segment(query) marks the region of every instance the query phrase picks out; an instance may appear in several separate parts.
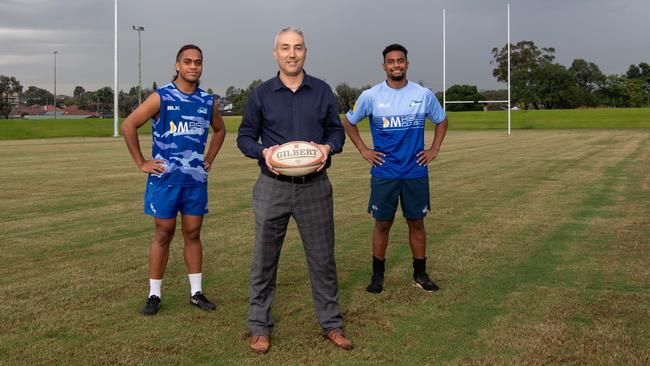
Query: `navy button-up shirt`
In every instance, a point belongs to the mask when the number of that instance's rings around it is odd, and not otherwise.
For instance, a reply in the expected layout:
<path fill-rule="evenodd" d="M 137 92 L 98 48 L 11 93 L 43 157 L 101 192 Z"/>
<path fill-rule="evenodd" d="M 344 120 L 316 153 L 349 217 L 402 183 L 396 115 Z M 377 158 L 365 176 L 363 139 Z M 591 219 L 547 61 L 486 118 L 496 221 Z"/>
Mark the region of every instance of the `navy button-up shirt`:
<path fill-rule="evenodd" d="M 263 83 L 254 90 L 249 97 L 242 121 L 239 128 L 237 142 L 239 149 L 247 156 L 259 160 L 258 164 L 262 170 L 268 172 L 262 153 L 264 148 L 292 141 L 299 140 L 330 145 L 332 154 L 341 152 L 345 139 L 345 133 L 339 118 L 335 97 L 329 85 L 323 81 L 305 73 L 303 81 L 299 88 L 294 92 L 285 86 L 277 76 Z M 330 165 L 332 159 L 328 159 L 326 167 Z"/>

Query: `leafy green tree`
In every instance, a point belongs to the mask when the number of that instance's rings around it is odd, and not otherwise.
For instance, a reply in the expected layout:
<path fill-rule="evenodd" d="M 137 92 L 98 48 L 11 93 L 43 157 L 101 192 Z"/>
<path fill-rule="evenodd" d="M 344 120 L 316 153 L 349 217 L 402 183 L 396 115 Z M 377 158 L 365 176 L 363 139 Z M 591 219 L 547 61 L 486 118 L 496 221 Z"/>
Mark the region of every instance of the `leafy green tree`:
<path fill-rule="evenodd" d="M 139 87 L 134 87 L 130 89 L 129 93 L 125 93 L 125 92 L 121 90 L 118 96 L 119 106 L 118 104 L 119 112 L 119 116 L 126 116 L 132 112 L 138 105 L 138 93 Z"/>
<path fill-rule="evenodd" d="M 637 80 L 641 81 L 644 85 L 643 86 L 647 95 L 647 105 L 650 105 L 650 65 L 644 62 L 640 62 L 638 66 L 635 65 L 631 65 L 626 74 L 627 79 Z"/>
<path fill-rule="evenodd" d="M 484 100 L 483 96 L 474 85 L 453 85 L 446 90 L 446 99 L 449 101 L 471 100 L 472 101 Z M 446 110 L 449 111 L 479 111 L 483 109 L 482 105 L 476 104 L 448 104 Z"/>
<path fill-rule="evenodd" d="M 553 47 L 543 48 L 538 48 L 533 41 L 521 41 L 511 46 L 511 95 L 514 102 L 520 101 L 526 104 L 531 104 L 538 108 L 541 99 L 539 87 L 534 83 L 541 79 L 535 76 L 542 66 L 550 64 L 555 60 L 554 54 L 555 50 Z M 493 70 L 493 75 L 499 82 L 507 82 L 508 76 L 508 59 L 507 44 L 502 49 L 493 48 L 492 52 L 494 60 L 491 63 L 496 66 Z"/>
<path fill-rule="evenodd" d="M 546 109 L 570 108 L 574 108 L 579 105 L 579 100 L 580 90 L 576 84 L 572 75 L 564 66 L 556 63 L 549 63 L 538 68 L 534 74 L 533 83 L 538 94 L 539 100 Z"/>
<path fill-rule="evenodd" d="M 609 106 L 621 108 L 624 107 L 641 107 L 646 103 L 647 93 L 646 95 L 645 83 L 639 79 L 630 79 L 624 76 L 616 75 L 611 75 L 606 77 L 605 84 L 600 92 L 604 102 Z"/>
<path fill-rule="evenodd" d="M 356 101 L 360 95 L 363 91 L 372 87 L 368 85 L 360 88 L 351 87 L 346 83 L 342 83 L 335 87 L 337 107 L 340 113 L 346 113 L 349 109 L 353 107 Z"/>
<path fill-rule="evenodd" d="M 53 94 L 46 90 L 35 86 L 29 86 L 23 94 L 24 99 L 25 98 L 27 105 L 32 105 L 36 104 L 41 105 L 46 105 L 52 101 L 53 101 Z"/>
<path fill-rule="evenodd" d="M 626 77 L 630 79 L 640 78 L 642 74 L 640 68 L 636 65 L 632 64 L 634 65 L 630 65 L 626 74 Z"/>
<path fill-rule="evenodd" d="M 258 79 L 251 82 L 247 88 L 242 90 L 240 88 L 240 92 L 238 95 L 234 95 L 231 100 L 234 106 L 234 109 L 243 113 L 245 109 L 248 99 L 253 90 L 262 84 L 262 80 Z M 228 93 L 228 90 L 225 92 Z"/>
<path fill-rule="evenodd" d="M 15 77 L 11 77 L 0 75 L 0 115 L 3 115 L 5 119 L 7 119 L 11 110 L 11 105 L 9 102 L 9 97 L 13 95 L 19 94 L 23 91 L 19 81 Z"/>
<path fill-rule="evenodd" d="M 73 97 L 77 99 L 81 99 L 84 96 L 85 92 L 85 88 L 84 88 L 81 86 L 76 86 L 74 89 L 73 93 Z"/>
<path fill-rule="evenodd" d="M 111 87 L 107 86 L 102 88 L 101 88 L 96 91 L 96 95 L 99 99 L 100 103 L 107 106 L 112 104 L 113 102 L 113 91 Z"/>
<path fill-rule="evenodd" d="M 85 93 L 79 106 L 83 109 L 90 111 L 98 112 L 99 113 L 101 111 L 100 102 L 96 92 L 91 91 Z"/>
<path fill-rule="evenodd" d="M 568 70 L 572 77 L 578 89 L 577 91 L 576 102 L 578 106 L 590 106 L 594 107 L 598 105 L 599 101 L 597 97 L 596 91 L 602 87 L 605 81 L 605 76 L 594 62 L 588 62 L 582 59 L 575 59 Z"/>

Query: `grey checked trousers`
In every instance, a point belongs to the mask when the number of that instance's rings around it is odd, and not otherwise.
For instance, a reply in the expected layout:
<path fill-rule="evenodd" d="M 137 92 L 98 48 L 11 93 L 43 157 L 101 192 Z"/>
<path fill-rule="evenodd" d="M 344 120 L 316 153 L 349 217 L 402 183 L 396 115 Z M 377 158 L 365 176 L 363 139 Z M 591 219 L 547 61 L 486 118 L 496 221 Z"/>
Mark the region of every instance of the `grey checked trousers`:
<path fill-rule="evenodd" d="M 253 190 L 253 209 L 255 216 L 256 236 L 251 275 L 248 322 L 252 335 L 270 335 L 274 325 L 271 310 L 271 305 L 275 294 L 278 263 L 289 220 L 293 215 L 302 239 L 308 266 L 315 312 L 324 334 L 333 329 L 342 327 L 342 318 L 340 310 L 334 248 L 334 233 L 332 188 L 326 173 L 303 185 L 285 182 L 260 174 Z"/>

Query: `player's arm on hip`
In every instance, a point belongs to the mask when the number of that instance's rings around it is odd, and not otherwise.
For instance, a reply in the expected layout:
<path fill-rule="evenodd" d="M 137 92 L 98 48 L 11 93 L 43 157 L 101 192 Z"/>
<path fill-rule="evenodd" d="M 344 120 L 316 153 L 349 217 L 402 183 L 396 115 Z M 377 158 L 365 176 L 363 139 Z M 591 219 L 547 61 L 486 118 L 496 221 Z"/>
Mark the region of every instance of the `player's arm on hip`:
<path fill-rule="evenodd" d="M 210 170 L 212 166 L 214 160 L 216 156 L 220 150 L 223 144 L 225 138 L 226 132 L 225 124 L 221 115 L 219 111 L 218 103 L 214 103 L 213 110 L 211 125 L 213 132 L 208 149 L 204 159 L 204 168 L 206 172 Z"/>
<path fill-rule="evenodd" d="M 381 165 L 385 162 L 383 158 L 385 155 L 384 153 L 375 151 L 367 147 L 360 135 L 357 125 L 352 123 L 348 120 L 347 116 L 343 116 L 342 123 L 347 134 L 363 158 L 367 161 L 373 166 L 377 165 Z"/>
<path fill-rule="evenodd" d="M 165 171 L 162 160 L 152 159 L 154 160 L 146 160 L 142 154 L 137 133 L 137 129 L 143 125 L 149 120 L 158 115 L 160 111 L 160 97 L 158 93 L 154 92 L 123 121 L 121 127 L 128 150 L 134 161 L 140 170 L 147 173 L 162 173 Z"/>

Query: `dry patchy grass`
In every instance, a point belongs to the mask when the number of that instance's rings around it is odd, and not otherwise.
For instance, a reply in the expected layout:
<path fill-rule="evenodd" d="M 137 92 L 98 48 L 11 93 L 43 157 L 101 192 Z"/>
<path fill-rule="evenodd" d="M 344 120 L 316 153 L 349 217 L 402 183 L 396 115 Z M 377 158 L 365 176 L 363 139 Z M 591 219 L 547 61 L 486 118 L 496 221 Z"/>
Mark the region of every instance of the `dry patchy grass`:
<path fill-rule="evenodd" d="M 404 222 L 395 223 L 389 247 L 385 293 L 377 296 L 364 291 L 370 272 L 370 235 L 373 223 L 365 211 L 369 182 L 368 167 L 349 144 L 328 172 L 334 186 L 339 278 L 347 332 L 357 345 L 352 352 L 339 351 L 323 340 L 314 317 L 303 250 L 295 225 L 291 224 L 280 262 L 277 295 L 273 306 L 276 323 L 271 354 L 260 357 L 249 354 L 246 322 L 248 283 L 254 230 L 250 199 L 258 167 L 235 148 L 234 134 L 230 134 L 209 181 L 210 209 L 203 228 L 205 290 L 219 305 L 214 313 L 203 313 L 187 305 L 188 290 L 180 234 L 175 238 L 165 279 L 162 312 L 149 319 L 138 314 L 146 294 L 147 254 L 153 228 L 151 220 L 141 213 L 145 178 L 134 167 L 121 140 L 109 138 L 73 138 L 1 142 L 0 199 L 4 206 L 0 219 L 0 364 L 278 364 L 649 364 L 650 358 L 646 343 L 650 336 L 650 290 L 647 279 L 650 274 L 650 199 L 650 133 L 644 130 L 516 131 L 510 138 L 501 132 L 450 132 L 440 157 L 430 169 L 433 212 L 427 218 L 430 273 L 443 289 L 434 296 L 417 291 L 409 285 L 411 265 Z M 150 139 L 141 138 L 146 149 Z"/>

